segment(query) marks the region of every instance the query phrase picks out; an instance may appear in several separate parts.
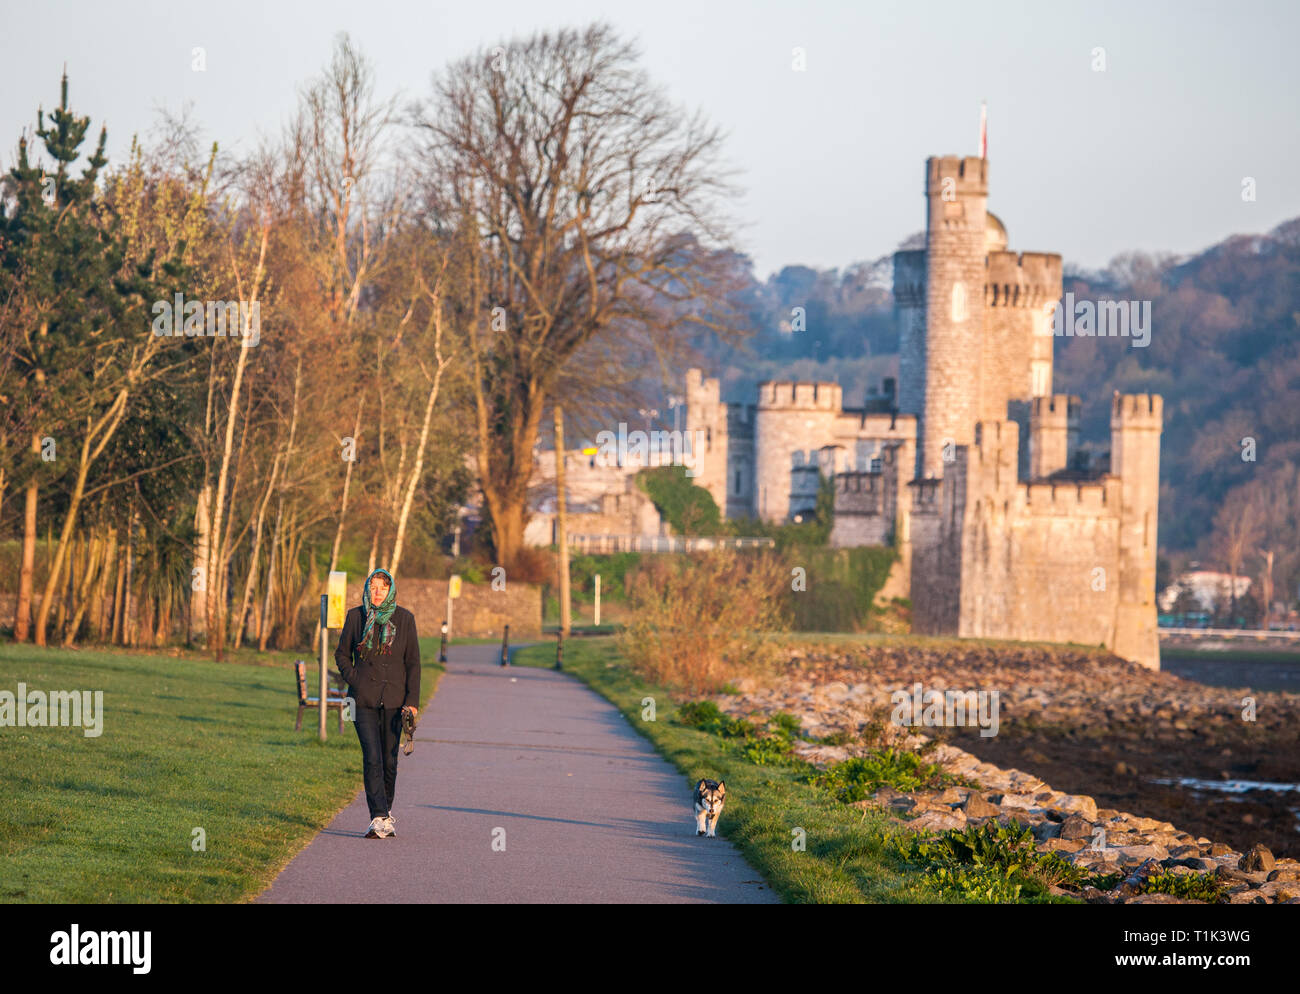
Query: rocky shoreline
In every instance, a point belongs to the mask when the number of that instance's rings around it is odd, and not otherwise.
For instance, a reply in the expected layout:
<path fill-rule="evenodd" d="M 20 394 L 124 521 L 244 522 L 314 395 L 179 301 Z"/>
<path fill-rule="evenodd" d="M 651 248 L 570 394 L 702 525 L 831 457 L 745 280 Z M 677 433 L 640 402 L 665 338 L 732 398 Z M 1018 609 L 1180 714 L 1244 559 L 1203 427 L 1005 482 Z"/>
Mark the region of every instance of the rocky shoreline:
<path fill-rule="evenodd" d="M 1275 855 L 1262 843 L 1238 847 L 1181 829 L 1167 820 L 1141 816 L 1100 804 L 1093 796 L 1054 789 L 1038 775 L 985 761 L 951 741 L 951 729 L 920 729 L 892 724 L 893 694 L 919 683 L 932 690 L 998 691 L 1002 735 L 1047 724 L 1063 729 L 1062 742 L 1077 734 L 1079 747 L 1099 750 L 1098 727 L 1107 733 L 1126 725 L 1128 737 L 1153 739 L 1174 749 L 1194 738 L 1222 753 L 1263 731 L 1294 735 L 1300 720 L 1300 699 L 1288 694 L 1258 694 L 1254 723 L 1241 721 L 1243 693 L 1204 686 L 1137 667 L 1104 653 L 1030 648 L 1007 650 L 954 643 L 952 648 L 882 643 L 863 647 L 791 649 L 789 663 L 778 677 L 763 681 L 747 678 L 735 684 L 740 693 L 716 696 L 718 707 L 732 716 L 753 718 L 783 712 L 799 717 L 805 738 L 794 743 L 797 756 L 821 768 L 882 745 L 916 749 L 930 741 L 933 730 L 941 740 L 928 745 L 926 759 L 980 786 L 904 793 L 887 787 L 857 805 L 887 808 L 918 830 L 960 829 L 969 824 L 1018 822 L 1032 831 L 1038 851 L 1053 852 L 1093 874 L 1117 874 L 1115 887 L 1106 892 L 1087 887 L 1081 896 L 1092 903 L 1187 903 L 1168 894 L 1137 894 L 1145 877 L 1161 871 L 1178 875 L 1212 872 L 1225 883 L 1228 903 L 1300 903 L 1300 861 Z M 968 728 L 962 742 L 976 748 L 991 741 Z M 811 740 L 827 738 L 853 741 L 840 746 Z"/>

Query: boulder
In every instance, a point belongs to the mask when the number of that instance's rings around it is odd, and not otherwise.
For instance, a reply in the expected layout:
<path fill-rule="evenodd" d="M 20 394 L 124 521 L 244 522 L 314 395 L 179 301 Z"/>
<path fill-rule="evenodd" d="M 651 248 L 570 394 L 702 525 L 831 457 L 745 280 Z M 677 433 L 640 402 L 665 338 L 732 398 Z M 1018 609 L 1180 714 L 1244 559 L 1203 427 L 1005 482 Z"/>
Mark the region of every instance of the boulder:
<path fill-rule="evenodd" d="M 1269 872 L 1275 868 L 1275 858 L 1269 849 L 1263 845 L 1257 843 L 1242 857 L 1238 864 L 1240 869 L 1250 872 Z"/>
<path fill-rule="evenodd" d="M 1059 837 L 1063 840 L 1088 840 L 1092 838 L 1094 830 L 1094 825 L 1079 814 L 1070 814 L 1060 826 Z"/>
<path fill-rule="evenodd" d="M 1097 820 L 1098 810 L 1095 800 L 1091 797 L 1086 795 L 1066 795 L 1056 802 L 1054 806 L 1057 810 L 1069 814 L 1076 814 L 1091 822 Z"/>
<path fill-rule="evenodd" d="M 1085 848 L 1086 842 L 1079 840 L 1065 840 L 1058 838 L 1049 838 L 1042 842 L 1038 848 L 1045 852 L 1075 853 Z"/>
<path fill-rule="evenodd" d="M 1110 849 L 1124 864 L 1156 862 L 1168 858 L 1168 852 L 1161 847 L 1149 845 L 1131 845 Z"/>
<path fill-rule="evenodd" d="M 963 809 L 967 818 L 984 817 L 995 817 L 1000 814 L 1000 808 L 990 803 L 979 792 L 971 791 L 965 802 Z"/>
<path fill-rule="evenodd" d="M 1033 826 L 1031 830 L 1034 837 L 1037 841 L 1042 842 L 1055 839 L 1060 835 L 1061 827 L 1059 823 L 1047 820 Z"/>
<path fill-rule="evenodd" d="M 966 823 L 966 817 L 961 810 L 947 812 L 933 811 L 926 811 L 918 817 L 907 822 L 907 826 L 916 831 L 940 831 L 963 828 Z"/>

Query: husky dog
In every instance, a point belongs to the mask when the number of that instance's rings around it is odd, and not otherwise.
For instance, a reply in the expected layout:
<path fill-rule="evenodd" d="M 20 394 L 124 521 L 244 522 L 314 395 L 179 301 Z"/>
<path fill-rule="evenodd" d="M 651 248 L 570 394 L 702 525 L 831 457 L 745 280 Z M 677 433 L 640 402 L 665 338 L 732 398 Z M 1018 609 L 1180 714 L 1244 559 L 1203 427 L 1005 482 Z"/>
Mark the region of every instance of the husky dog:
<path fill-rule="evenodd" d="M 725 801 L 725 782 L 701 779 L 697 785 L 694 795 L 694 809 L 698 836 L 716 837 L 716 825 Z"/>

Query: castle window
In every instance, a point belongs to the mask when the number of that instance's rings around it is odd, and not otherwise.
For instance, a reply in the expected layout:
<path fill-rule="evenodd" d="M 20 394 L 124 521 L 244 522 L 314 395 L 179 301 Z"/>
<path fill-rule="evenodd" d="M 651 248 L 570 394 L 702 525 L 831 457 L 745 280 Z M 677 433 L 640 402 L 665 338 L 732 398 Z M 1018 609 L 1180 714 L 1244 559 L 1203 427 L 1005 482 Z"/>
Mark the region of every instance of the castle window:
<path fill-rule="evenodd" d="M 951 318 L 953 322 L 965 322 L 968 317 L 968 310 L 966 289 L 963 282 L 957 281 L 953 283 L 951 309 Z"/>
<path fill-rule="evenodd" d="M 1051 386 L 1051 363 L 1044 360 L 1032 360 L 1031 365 L 1031 396 L 1037 397 L 1048 396 Z"/>
<path fill-rule="evenodd" d="M 733 492 L 738 496 L 742 493 L 741 471 L 737 470 L 734 479 L 734 488 Z"/>

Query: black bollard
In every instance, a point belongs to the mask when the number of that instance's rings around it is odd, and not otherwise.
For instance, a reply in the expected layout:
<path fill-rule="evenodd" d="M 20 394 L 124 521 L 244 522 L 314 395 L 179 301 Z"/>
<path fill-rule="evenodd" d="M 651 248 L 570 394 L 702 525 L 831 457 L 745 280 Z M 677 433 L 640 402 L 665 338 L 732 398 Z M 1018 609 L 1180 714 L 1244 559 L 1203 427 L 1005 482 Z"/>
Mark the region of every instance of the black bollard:
<path fill-rule="evenodd" d="M 562 670 L 563 635 L 562 631 L 557 631 L 557 639 L 556 658 L 554 666 L 554 670 Z"/>
<path fill-rule="evenodd" d="M 509 624 L 504 626 L 500 665 L 504 667 L 509 665 L 508 644 Z"/>
<path fill-rule="evenodd" d="M 441 647 L 440 651 L 439 662 L 443 663 L 447 663 L 447 645 L 448 627 L 445 619 L 441 625 Z"/>

